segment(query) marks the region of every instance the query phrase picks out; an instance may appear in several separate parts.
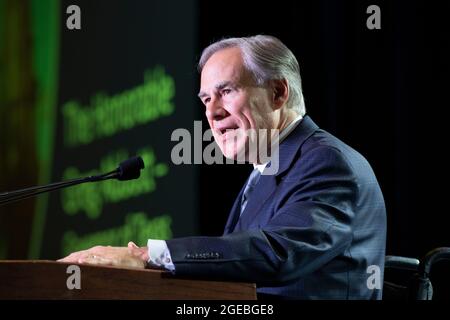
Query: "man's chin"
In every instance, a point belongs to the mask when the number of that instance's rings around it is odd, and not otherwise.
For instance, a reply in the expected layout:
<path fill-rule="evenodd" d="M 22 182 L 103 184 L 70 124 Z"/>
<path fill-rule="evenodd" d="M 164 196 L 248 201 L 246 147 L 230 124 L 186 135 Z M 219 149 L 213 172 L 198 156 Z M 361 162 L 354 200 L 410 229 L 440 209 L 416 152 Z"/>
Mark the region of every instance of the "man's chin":
<path fill-rule="evenodd" d="M 243 148 L 241 151 L 237 150 L 224 150 L 222 149 L 221 151 L 225 158 L 229 159 L 230 160 L 241 162 L 245 162 L 248 160 L 247 154 L 246 156 L 245 151 Z"/>
<path fill-rule="evenodd" d="M 243 139 L 236 140 L 230 139 L 225 139 L 220 143 L 218 144 L 221 151 L 225 158 L 236 161 L 242 162 L 247 160 L 247 155 L 246 157 L 247 152 L 246 147 L 247 143 L 247 139 L 243 137 Z"/>

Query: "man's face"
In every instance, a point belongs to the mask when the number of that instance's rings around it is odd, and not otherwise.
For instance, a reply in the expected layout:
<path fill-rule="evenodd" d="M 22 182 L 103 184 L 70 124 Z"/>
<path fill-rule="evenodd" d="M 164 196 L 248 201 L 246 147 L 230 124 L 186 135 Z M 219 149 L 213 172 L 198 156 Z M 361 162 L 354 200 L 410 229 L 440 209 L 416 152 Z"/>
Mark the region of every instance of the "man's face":
<path fill-rule="evenodd" d="M 248 71 L 244 67 L 240 49 L 236 48 L 228 48 L 219 51 L 212 55 L 206 63 L 201 74 L 201 87 L 199 96 L 206 108 L 206 116 L 215 139 L 225 157 L 235 159 L 244 152 L 248 156 L 248 145 L 249 139 L 248 130 L 253 129 L 257 130 L 274 128 L 272 102 L 272 92 L 267 88 L 257 87 Z"/>

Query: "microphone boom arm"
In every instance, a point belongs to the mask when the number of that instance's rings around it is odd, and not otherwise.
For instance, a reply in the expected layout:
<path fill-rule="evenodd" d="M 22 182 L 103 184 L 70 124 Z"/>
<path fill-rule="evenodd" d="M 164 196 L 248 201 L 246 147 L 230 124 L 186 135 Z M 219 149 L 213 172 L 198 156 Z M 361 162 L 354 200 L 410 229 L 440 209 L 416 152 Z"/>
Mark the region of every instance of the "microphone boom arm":
<path fill-rule="evenodd" d="M 0 206 L 9 203 L 21 200 L 40 194 L 76 185 L 87 182 L 94 182 L 112 179 L 124 180 L 137 179 L 140 175 L 140 170 L 144 168 L 144 164 L 141 157 L 133 157 L 133 158 L 123 161 L 118 168 L 110 172 L 104 174 L 91 176 L 60 182 L 53 183 L 48 185 L 31 187 L 9 192 L 0 193 Z"/>

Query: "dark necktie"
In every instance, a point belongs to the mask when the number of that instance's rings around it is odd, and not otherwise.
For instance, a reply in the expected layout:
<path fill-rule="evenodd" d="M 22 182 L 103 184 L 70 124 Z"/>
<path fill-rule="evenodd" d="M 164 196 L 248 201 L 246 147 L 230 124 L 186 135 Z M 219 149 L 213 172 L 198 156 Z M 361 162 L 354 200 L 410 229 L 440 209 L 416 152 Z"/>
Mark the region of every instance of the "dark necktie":
<path fill-rule="evenodd" d="M 241 209 L 240 214 L 242 214 L 254 189 L 261 175 L 258 169 L 254 169 L 250 175 L 250 176 L 244 189 L 244 190 L 241 201 Z"/>

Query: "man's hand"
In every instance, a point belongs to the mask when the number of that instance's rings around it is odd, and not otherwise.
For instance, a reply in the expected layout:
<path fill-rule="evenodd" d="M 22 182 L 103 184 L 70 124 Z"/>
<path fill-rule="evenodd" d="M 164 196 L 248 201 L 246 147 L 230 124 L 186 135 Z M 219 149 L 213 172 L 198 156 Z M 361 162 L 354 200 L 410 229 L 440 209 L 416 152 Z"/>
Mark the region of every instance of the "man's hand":
<path fill-rule="evenodd" d="M 106 265 L 122 267 L 141 268 L 145 268 L 149 259 L 147 247 L 139 247 L 132 242 L 128 242 L 128 247 L 97 246 L 83 251 L 75 252 L 64 258 L 59 260 L 61 262 L 81 264 Z"/>

